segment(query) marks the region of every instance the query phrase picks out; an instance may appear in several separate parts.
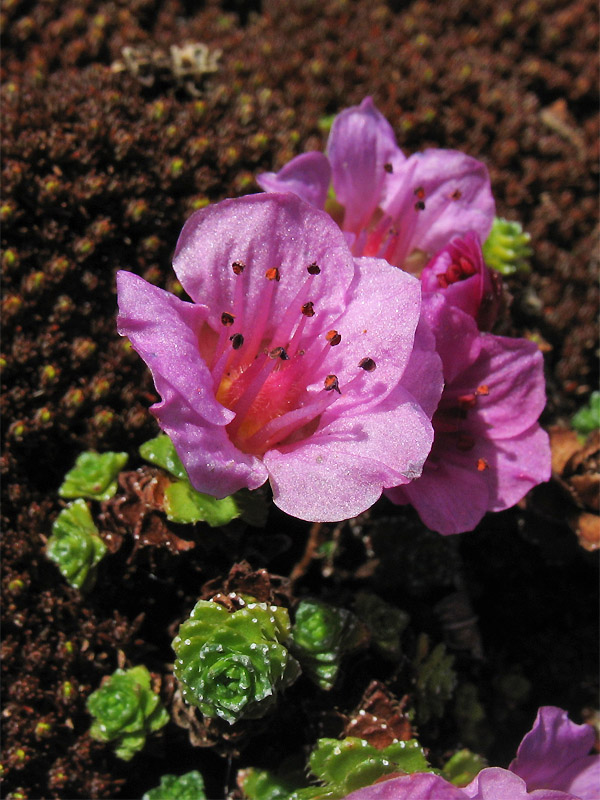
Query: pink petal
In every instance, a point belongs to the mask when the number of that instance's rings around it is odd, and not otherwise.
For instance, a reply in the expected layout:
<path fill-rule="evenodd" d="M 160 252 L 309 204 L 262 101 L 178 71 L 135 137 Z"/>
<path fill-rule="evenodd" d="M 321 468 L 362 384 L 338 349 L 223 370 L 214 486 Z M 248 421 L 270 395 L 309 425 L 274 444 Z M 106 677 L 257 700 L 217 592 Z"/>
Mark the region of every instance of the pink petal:
<path fill-rule="evenodd" d="M 219 498 L 225 497 L 242 488 L 256 489 L 268 479 L 267 470 L 259 458 L 241 452 L 231 442 L 224 427 L 207 423 L 186 403 L 184 398 L 173 391 L 169 385 L 160 378 L 155 376 L 156 386 L 163 399 L 151 408 L 161 427 L 170 437 L 193 485 L 197 490 Z"/>
<path fill-rule="evenodd" d="M 435 338 L 425 317 L 421 316 L 416 330 L 413 350 L 407 366 L 402 378 L 402 386 L 413 395 L 428 417 L 432 417 L 438 405 L 444 385 L 441 360 L 435 349 Z"/>
<path fill-rule="evenodd" d="M 354 265 L 342 232 L 327 214 L 312 207 L 293 194 L 257 194 L 223 202 L 197 211 L 187 221 L 179 237 L 173 263 L 177 276 L 187 292 L 194 300 L 209 305 L 209 321 L 214 330 L 219 330 L 221 312 L 233 312 L 237 279 L 242 281 L 243 295 L 243 318 L 235 320 L 246 333 L 262 323 L 264 315 L 268 313 L 267 339 L 274 330 L 291 304 L 298 301 L 298 292 L 306 285 L 306 296 L 302 301 L 314 301 L 317 315 L 324 309 L 328 310 L 313 319 L 323 326 L 332 321 L 344 306 L 345 295 L 354 275 Z M 265 273 L 276 267 L 281 275 L 270 304 L 266 303 L 268 284 Z M 322 271 L 307 285 L 307 268 L 314 261 Z M 230 265 L 238 260 L 247 265 L 241 275 L 235 275 Z"/>
<path fill-rule="evenodd" d="M 446 436 L 436 433 L 431 455 L 426 463 L 421 477 L 409 484 L 388 490 L 384 493 L 390 500 L 399 504 L 410 503 L 414 506 L 425 525 L 430 529 L 445 535 L 460 533 L 473 530 L 485 514 L 490 502 L 490 494 L 487 476 L 469 464 L 465 465 L 464 454 L 454 448 L 446 447 Z"/>
<path fill-rule="evenodd" d="M 396 386 L 406 369 L 413 350 L 413 342 L 419 318 L 421 299 L 420 286 L 417 279 L 379 259 L 359 258 L 355 260 L 355 279 L 347 295 L 347 304 L 343 316 L 332 324 L 341 336 L 340 344 L 332 348 L 324 365 L 325 372 L 337 374 L 343 396 L 334 405 L 336 414 L 345 406 L 363 405 L 375 398 L 379 401 Z M 360 361 L 367 357 L 374 360 L 375 370 L 366 375 L 359 367 Z M 361 391 L 344 393 L 344 386 L 351 381 L 361 379 Z M 441 376 L 435 359 L 435 367 L 428 369 L 428 376 L 434 379 L 434 386 L 439 383 Z M 322 375 L 314 378 L 320 385 Z"/>
<path fill-rule="evenodd" d="M 466 796 L 472 800 L 530 800 L 531 797 L 535 800 L 576 800 L 572 795 L 553 790 L 529 793 L 528 788 L 523 780 L 512 772 L 496 767 L 483 769 L 476 778 L 467 786 L 463 790 Z"/>
<path fill-rule="evenodd" d="M 516 757 L 510 765 L 511 770 L 525 780 L 529 789 L 556 788 L 571 792 L 584 800 L 596 800 L 600 786 L 600 756 L 588 756 L 595 740 L 593 728 L 589 725 L 578 725 L 569 720 L 566 711 L 556 707 L 548 706 L 539 709 L 533 728 L 524 737 L 518 749 Z"/>
<path fill-rule="evenodd" d="M 385 168 L 386 163 L 396 170 L 405 159 L 397 144 L 393 130 L 385 118 L 375 107 L 371 98 L 367 96 L 361 104 L 344 110 L 335 118 L 330 134 L 327 149 L 331 164 L 333 183 L 337 199 L 345 208 L 344 228 L 355 232 L 366 224 L 385 195 L 385 185 L 389 175 Z"/>
<path fill-rule="evenodd" d="M 438 251 L 448 243 L 453 236 L 471 231 L 477 234 L 481 241 L 485 241 L 493 223 L 495 208 L 488 172 L 483 163 L 458 151 L 438 149 L 430 149 L 413 155 L 390 176 L 389 198 L 382 207 L 393 219 L 399 235 L 396 253 L 390 260 L 401 267 L 413 248 L 431 255 Z M 422 198 L 425 207 L 417 211 L 415 201 Z"/>
<path fill-rule="evenodd" d="M 263 458 L 269 472 L 275 504 L 290 515 L 312 521 L 338 521 L 355 516 L 368 508 L 380 497 L 383 487 L 409 480 L 419 474 L 432 442 L 432 428 L 427 417 L 411 397 L 398 390 L 376 407 L 363 414 L 339 416 L 303 442 L 268 451 Z"/>
<path fill-rule="evenodd" d="M 312 205 L 320 209 L 324 208 L 331 179 L 331 170 L 328 159 L 323 153 L 312 151 L 295 157 L 290 161 L 277 173 L 269 172 L 260 174 L 256 179 L 259 186 L 266 192 L 291 192 Z"/>
<path fill-rule="evenodd" d="M 148 283 L 138 276 L 121 270 L 117 276 L 119 310 L 118 329 L 120 334 L 128 337 L 133 347 L 149 366 L 155 379 L 159 376 L 177 392 L 183 396 L 194 412 L 210 423 L 225 425 L 233 418 L 234 414 L 215 400 L 212 375 L 198 353 L 198 332 L 208 313 L 205 306 L 186 303 L 171 294 Z"/>
<path fill-rule="evenodd" d="M 343 800 L 466 800 L 464 792 L 446 781 L 440 776 L 428 773 L 416 773 L 381 781 L 373 785 L 355 791 L 346 796 Z M 509 800 L 508 796 L 503 800 Z"/>

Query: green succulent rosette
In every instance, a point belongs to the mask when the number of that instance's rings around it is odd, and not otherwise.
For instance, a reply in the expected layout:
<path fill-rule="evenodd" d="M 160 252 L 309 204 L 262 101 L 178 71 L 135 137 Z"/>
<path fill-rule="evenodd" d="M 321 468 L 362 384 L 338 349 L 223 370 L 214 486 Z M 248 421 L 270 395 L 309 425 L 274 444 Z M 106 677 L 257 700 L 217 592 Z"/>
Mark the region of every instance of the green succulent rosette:
<path fill-rule="evenodd" d="M 110 499 L 117 492 L 117 475 L 124 467 L 128 459 L 127 452 L 108 452 L 101 454 L 89 451 L 81 454 L 77 459 L 74 467 L 66 474 L 65 479 L 59 490 L 59 495 L 64 498 L 87 498 L 101 501 Z"/>
<path fill-rule="evenodd" d="M 580 435 L 585 436 L 600 428 L 600 391 L 594 391 L 591 395 L 588 404 L 580 409 L 572 418 L 571 425 Z"/>
<path fill-rule="evenodd" d="M 361 592 L 355 598 L 354 609 L 357 615 L 365 624 L 371 634 L 373 644 L 380 654 L 389 659 L 396 660 L 400 657 L 401 651 L 400 643 L 401 635 L 408 625 L 410 619 L 408 614 L 402 610 L 386 602 L 376 595 L 371 593 Z"/>
<path fill-rule="evenodd" d="M 342 740 L 324 738 L 319 740 L 310 757 L 309 763 L 311 772 L 319 779 L 321 785 L 298 789 L 290 795 L 289 800 L 339 800 L 355 790 L 371 785 L 380 778 L 391 773 L 408 773 L 432 771 L 418 742 L 414 740 L 396 742 L 380 751 L 366 741 L 355 737 L 348 737 Z"/>
<path fill-rule="evenodd" d="M 300 667 L 285 645 L 291 633 L 287 609 L 256 602 L 255 598 L 243 597 L 244 607 L 232 613 L 214 601 L 199 601 L 190 614 L 190 618 L 182 624 L 172 644 L 176 654 L 174 673 L 182 687 L 182 694 L 186 701 L 198 707 L 205 717 L 218 717 L 232 724 L 243 718 L 254 719 L 264 716 L 274 705 L 278 694 L 299 677 Z"/>
<path fill-rule="evenodd" d="M 343 655 L 349 650 L 353 649 L 361 637 L 361 631 L 356 618 L 350 611 L 332 606 L 324 602 L 315 600 L 302 600 L 297 608 L 292 634 L 294 651 L 306 674 L 322 689 L 329 690 L 333 687 L 338 674 Z"/>
<path fill-rule="evenodd" d="M 64 578 L 74 587 L 83 591 L 92 588 L 95 578 L 95 569 L 107 550 L 92 519 L 87 503 L 82 499 L 77 499 L 61 511 L 52 527 L 52 534 L 47 542 L 46 554 L 49 559 L 55 562 Z"/>
<path fill-rule="evenodd" d="M 150 790 L 143 795 L 142 800 L 206 800 L 204 781 L 201 774 L 197 771 L 192 771 L 180 776 L 171 774 L 163 775 L 160 780 L 160 785 Z"/>
<path fill-rule="evenodd" d="M 456 672 L 453 668 L 454 656 L 448 653 L 444 644 L 440 643 L 431 649 L 431 643 L 426 634 L 420 634 L 417 643 L 417 650 L 414 661 L 417 715 L 418 721 L 423 724 L 434 718 L 439 718 L 443 715 L 446 704 L 453 695 L 457 682 Z"/>
<path fill-rule="evenodd" d="M 152 689 L 150 674 L 145 666 L 137 666 L 127 670 L 117 669 L 101 687 L 90 695 L 87 701 L 87 709 L 94 719 L 90 728 L 90 737 L 103 742 L 114 742 L 116 755 L 125 760 L 130 760 L 136 752 L 144 747 L 147 735 L 158 730 L 168 723 L 169 717 L 158 696 Z"/>
<path fill-rule="evenodd" d="M 487 265 L 504 275 L 509 275 L 519 272 L 530 272 L 529 260 L 533 252 L 530 246 L 531 235 L 524 231 L 520 223 L 496 217 L 493 223 L 492 228 L 482 248 L 484 259 Z"/>

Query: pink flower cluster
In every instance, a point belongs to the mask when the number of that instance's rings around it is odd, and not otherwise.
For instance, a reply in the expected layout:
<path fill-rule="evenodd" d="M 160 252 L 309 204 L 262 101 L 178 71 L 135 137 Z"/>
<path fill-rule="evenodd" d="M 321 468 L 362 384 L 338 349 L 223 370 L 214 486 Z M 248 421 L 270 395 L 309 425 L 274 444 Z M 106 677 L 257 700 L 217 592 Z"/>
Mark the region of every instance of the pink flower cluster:
<path fill-rule="evenodd" d="M 493 224 L 494 204 L 485 165 L 461 153 L 434 149 L 406 158 L 397 145 L 391 128 L 369 99 L 339 115 L 333 123 L 327 154 L 309 153 L 294 159 L 277 174 L 262 175 L 258 180 L 267 193 L 226 201 L 196 212 L 185 225 L 176 248 L 174 270 L 193 303 L 184 302 L 128 272 L 118 273 L 119 328 L 150 367 L 162 401 L 152 408 L 162 428 L 170 435 L 196 489 L 221 498 L 243 487 L 253 489 L 270 480 L 275 504 L 293 516 L 312 521 L 339 521 L 365 511 L 384 491 L 396 503 L 412 502 L 427 526 L 446 534 L 473 529 L 487 510 L 501 510 L 514 504 L 535 484 L 550 477 L 549 439 L 536 422 L 545 402 L 541 355 L 533 343 L 488 334 L 503 302 L 500 281 L 484 264 L 480 246 Z"/>
<path fill-rule="evenodd" d="M 385 780 L 347 795 L 345 800 L 529 800 L 596 800 L 600 795 L 600 756 L 589 754 L 595 739 L 593 728 L 589 725 L 577 725 L 569 720 L 566 712 L 559 708 L 548 706 L 539 709 L 533 728 L 524 737 L 508 770 L 495 767 L 483 769 L 464 789 L 454 786 L 436 774 L 417 773 Z"/>

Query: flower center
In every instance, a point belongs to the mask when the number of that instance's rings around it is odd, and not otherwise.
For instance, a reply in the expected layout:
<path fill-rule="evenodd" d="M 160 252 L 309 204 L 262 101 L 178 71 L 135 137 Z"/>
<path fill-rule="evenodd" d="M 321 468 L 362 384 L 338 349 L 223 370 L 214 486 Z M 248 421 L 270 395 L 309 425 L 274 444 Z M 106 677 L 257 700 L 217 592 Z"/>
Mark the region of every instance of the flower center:
<path fill-rule="evenodd" d="M 342 394 L 337 377 L 331 373 L 324 379 L 321 389 L 315 388 L 314 374 L 323 366 L 332 347 L 339 345 L 342 337 L 335 329 L 324 333 L 312 319 L 319 313 L 311 296 L 318 296 L 318 288 L 313 285 L 321 271 L 316 262 L 308 265 L 306 279 L 275 327 L 272 323 L 271 306 L 282 275 L 278 267 L 269 268 L 265 274 L 265 288 L 258 311 L 249 323 L 245 301 L 243 261 L 236 261 L 231 265 L 236 278 L 233 309 L 221 312 L 221 330 L 217 333 L 206 324 L 201 332 L 199 342 L 200 351 L 211 369 L 216 398 L 222 405 L 235 412 L 236 416 L 226 427 L 231 440 L 240 451 L 260 456 L 274 446 L 302 440 L 317 428 L 321 414 Z M 376 367 L 373 359 L 366 357 L 357 366 L 368 373 Z M 353 384 L 353 380 L 346 385 L 345 390 Z"/>

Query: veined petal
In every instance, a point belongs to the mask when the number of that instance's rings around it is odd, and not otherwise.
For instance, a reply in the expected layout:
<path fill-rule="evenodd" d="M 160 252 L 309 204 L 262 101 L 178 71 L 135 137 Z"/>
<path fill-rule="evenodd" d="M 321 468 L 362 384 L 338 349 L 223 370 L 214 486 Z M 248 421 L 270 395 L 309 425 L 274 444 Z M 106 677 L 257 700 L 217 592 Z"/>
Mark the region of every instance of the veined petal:
<path fill-rule="evenodd" d="M 521 778 L 510 771 L 495 766 L 481 771 L 472 782 L 462 790 L 469 799 L 474 800 L 522 800 L 578 800 L 571 795 L 560 791 L 546 790 L 538 792 L 529 793 L 527 785 Z"/>
<path fill-rule="evenodd" d="M 326 424 L 304 442 L 267 451 L 263 459 L 269 472 L 276 505 L 286 512 L 311 521 L 337 521 L 355 516 L 365 510 L 379 498 L 383 488 L 418 476 L 431 446 L 433 432 L 428 418 L 411 396 L 398 389 L 397 393 L 363 414 L 344 414 Z"/>
<path fill-rule="evenodd" d="M 414 337 L 419 318 L 421 300 L 420 285 L 417 279 L 407 273 L 392 267 L 381 259 L 355 258 L 356 277 L 347 295 L 347 304 L 343 316 L 332 324 L 341 336 L 341 343 L 332 349 L 324 365 L 325 371 L 336 373 L 343 395 L 336 403 L 336 409 L 381 399 L 395 388 L 406 369 L 413 350 Z M 344 393 L 344 386 L 357 378 L 362 372 L 358 364 L 365 358 L 373 359 L 374 369 L 361 384 L 360 393 Z"/>
<path fill-rule="evenodd" d="M 594 731 L 590 725 L 579 725 L 570 721 L 566 711 L 552 706 L 540 707 L 532 729 L 525 736 L 519 746 L 516 757 L 508 768 L 525 780 L 530 790 L 552 788 L 570 791 L 583 800 L 594 800 L 600 785 L 600 756 L 588 756 L 594 744 Z"/>
<path fill-rule="evenodd" d="M 243 488 L 256 489 L 268 479 L 268 473 L 260 458 L 243 453 L 232 444 L 223 426 L 207 423 L 168 384 L 159 377 L 155 376 L 156 387 L 162 397 L 162 401 L 151 408 L 161 427 L 170 437 L 194 487 L 199 491 L 221 499 Z"/>
<path fill-rule="evenodd" d="M 320 209 L 324 208 L 331 179 L 331 169 L 328 158 L 322 153 L 315 150 L 298 156 L 289 161 L 279 172 L 269 172 L 260 174 L 256 179 L 259 186 L 266 192 L 291 192 L 312 205 Z"/>
<path fill-rule="evenodd" d="M 213 381 L 207 366 L 199 356 L 198 347 L 198 332 L 209 314 L 205 305 L 187 303 L 167 292 L 150 284 L 137 275 L 121 270 L 117 276 L 118 298 L 119 305 L 118 330 L 121 335 L 128 337 L 132 345 L 149 367 L 156 382 L 157 377 L 184 397 L 191 408 L 202 418 L 211 424 L 226 425 L 233 417 L 232 412 L 222 406 L 214 396 Z"/>
<path fill-rule="evenodd" d="M 332 178 L 337 200 L 345 207 L 344 228 L 356 232 L 366 224 L 385 195 L 385 187 L 389 174 L 386 169 L 396 170 L 406 159 L 397 145 L 393 130 L 385 118 L 375 107 L 371 98 L 367 96 L 360 105 L 343 110 L 335 119 L 329 137 L 327 148 L 332 170 Z"/>
<path fill-rule="evenodd" d="M 178 240 L 173 263 L 178 278 L 193 300 L 209 306 L 209 324 L 218 331 L 222 312 L 233 312 L 236 293 L 236 280 L 241 279 L 243 290 L 243 323 L 247 332 L 260 323 L 265 312 L 270 316 L 265 335 L 268 339 L 306 281 L 308 265 L 315 263 L 321 268 L 312 291 L 323 310 L 319 321 L 324 324 L 335 317 L 344 306 L 346 293 L 354 274 L 354 266 L 342 233 L 327 214 L 308 205 L 294 194 L 255 194 L 198 210 L 187 221 Z M 278 269 L 280 279 L 269 306 L 265 309 L 267 280 L 266 272 Z M 231 266 L 235 261 L 248 265 L 240 275 L 234 274 Z M 311 291 L 307 290 L 306 300 L 311 300 Z"/>
<path fill-rule="evenodd" d="M 414 773 L 380 781 L 370 786 L 359 789 L 346 796 L 343 800 L 465 800 L 465 794 L 461 789 L 452 785 L 440 776 L 428 773 Z"/>
<path fill-rule="evenodd" d="M 383 205 L 383 209 L 395 222 L 399 235 L 396 255 L 392 257 L 392 262 L 400 266 L 415 248 L 432 256 L 448 243 L 453 236 L 471 231 L 477 234 L 481 241 L 485 241 L 493 223 L 495 208 L 488 172 L 483 163 L 463 153 L 451 150 L 430 149 L 412 155 L 390 176 L 388 198 Z"/>

